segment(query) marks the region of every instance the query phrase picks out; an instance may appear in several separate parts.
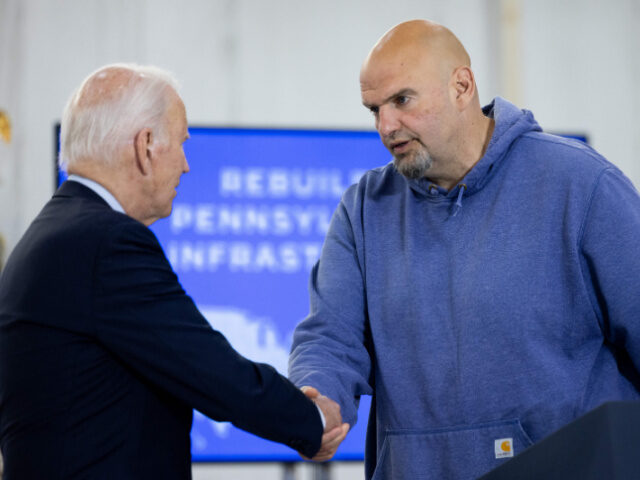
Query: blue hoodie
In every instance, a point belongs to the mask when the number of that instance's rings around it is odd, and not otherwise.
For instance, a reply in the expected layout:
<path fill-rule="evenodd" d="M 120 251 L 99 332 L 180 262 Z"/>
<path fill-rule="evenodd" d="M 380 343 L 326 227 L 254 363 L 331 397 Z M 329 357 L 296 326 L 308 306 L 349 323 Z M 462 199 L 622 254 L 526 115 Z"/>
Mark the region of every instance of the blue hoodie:
<path fill-rule="evenodd" d="M 366 477 L 378 479 L 467 479 L 479 476 L 579 416 L 606 401 L 639 398 L 640 342 L 640 251 L 640 197 L 629 180 L 613 165 L 583 143 L 543 133 L 530 112 L 521 110 L 499 97 L 483 111 L 495 120 L 495 128 L 485 155 L 456 187 L 447 192 L 423 179 L 414 182 L 397 173 L 392 164 L 373 170 L 346 191 L 334 215 L 320 259 L 312 271 L 310 283 L 310 314 L 295 330 L 289 375 L 298 386 L 311 385 L 340 404 L 345 422 L 355 423 L 359 396 L 373 395 L 366 449 Z"/>

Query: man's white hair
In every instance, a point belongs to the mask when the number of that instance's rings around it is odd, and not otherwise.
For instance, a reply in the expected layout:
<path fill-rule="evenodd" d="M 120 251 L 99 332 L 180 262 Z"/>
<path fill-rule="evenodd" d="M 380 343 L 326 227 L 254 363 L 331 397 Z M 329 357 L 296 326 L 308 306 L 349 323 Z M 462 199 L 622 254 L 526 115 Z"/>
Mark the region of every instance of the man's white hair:
<path fill-rule="evenodd" d="M 63 170 L 84 161 L 97 161 L 106 164 L 117 162 L 119 150 L 133 143 L 136 133 L 145 128 L 150 128 L 162 144 L 166 137 L 164 116 L 171 100 L 171 91 L 178 92 L 178 83 L 171 73 L 156 67 L 122 63 L 104 66 L 88 76 L 71 96 L 64 109 L 61 123 L 59 163 Z M 120 81 L 108 88 L 110 78 L 116 75 L 123 77 Z"/>

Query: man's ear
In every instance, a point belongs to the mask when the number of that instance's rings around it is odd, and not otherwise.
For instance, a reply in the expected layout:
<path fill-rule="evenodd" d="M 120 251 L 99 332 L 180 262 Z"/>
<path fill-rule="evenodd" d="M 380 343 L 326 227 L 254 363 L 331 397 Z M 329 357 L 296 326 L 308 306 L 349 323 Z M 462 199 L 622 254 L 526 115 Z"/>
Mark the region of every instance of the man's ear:
<path fill-rule="evenodd" d="M 450 90 L 452 102 L 457 106 L 459 110 L 464 110 L 474 96 L 476 91 L 475 79 L 472 70 L 467 66 L 461 66 L 455 70 L 452 76 L 450 84 Z"/>
<path fill-rule="evenodd" d="M 152 130 L 148 128 L 144 128 L 137 133 L 134 138 L 135 156 L 135 165 L 142 175 L 146 175 L 150 173 L 151 165 L 151 147 L 153 140 L 153 135 Z"/>

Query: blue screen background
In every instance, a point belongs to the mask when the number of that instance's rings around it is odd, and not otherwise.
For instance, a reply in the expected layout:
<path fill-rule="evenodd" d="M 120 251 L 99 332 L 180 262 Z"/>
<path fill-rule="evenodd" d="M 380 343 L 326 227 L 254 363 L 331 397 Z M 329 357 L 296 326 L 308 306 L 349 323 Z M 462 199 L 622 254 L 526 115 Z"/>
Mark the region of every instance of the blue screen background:
<path fill-rule="evenodd" d="M 215 329 L 220 330 L 241 353 L 254 360 L 270 363 L 286 376 L 286 363 L 294 328 L 308 313 L 308 279 L 311 266 L 318 257 L 330 218 L 344 190 L 367 170 L 387 164 L 392 159 L 375 132 L 365 131 L 258 129 L 191 127 L 185 149 L 191 172 L 182 177 L 171 216 L 151 225 L 185 289 Z M 301 458 L 290 448 L 257 437 L 226 424 L 214 422 L 195 411 L 192 432 L 192 457 L 195 462 L 238 461 L 297 461 Z M 365 433 L 371 398 L 363 397 L 360 403 L 358 422 L 338 449 L 335 460 L 362 460 L 364 456 Z M 586 134 L 566 134 L 570 137 L 587 142 Z M 66 174 L 58 170 L 58 185 L 66 179 Z"/>
<path fill-rule="evenodd" d="M 369 169 L 385 165 L 392 159 L 375 132 L 364 131 L 249 129 L 190 127 L 190 138 L 184 145 L 191 172 L 182 177 L 171 216 L 152 225 L 184 289 L 193 299 L 213 327 L 221 331 L 242 354 L 254 360 L 272 364 L 284 375 L 294 327 L 308 314 L 308 284 L 310 268 L 318 257 L 330 219 L 345 189 Z M 290 448 L 254 436 L 229 425 L 214 422 L 195 411 L 192 432 L 192 457 L 194 461 L 297 461 L 301 458 Z M 342 460 L 363 460 L 365 435 L 370 399 L 362 397 L 359 411 L 359 420 L 340 447 L 335 458 Z M 58 184 L 65 180 L 65 172 L 59 172 Z"/>

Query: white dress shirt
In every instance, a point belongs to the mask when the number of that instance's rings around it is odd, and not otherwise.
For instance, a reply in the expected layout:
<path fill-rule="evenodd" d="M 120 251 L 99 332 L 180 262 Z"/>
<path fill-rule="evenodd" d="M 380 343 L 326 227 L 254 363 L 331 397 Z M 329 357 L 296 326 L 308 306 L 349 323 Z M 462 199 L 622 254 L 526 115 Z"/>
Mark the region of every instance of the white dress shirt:
<path fill-rule="evenodd" d="M 125 213 L 124 209 L 118 201 L 108 190 L 98 183 L 90 179 L 81 176 L 76 174 L 72 174 L 68 176 L 68 181 L 74 181 L 82 184 L 93 191 L 103 199 L 112 209 L 122 213 Z"/>

